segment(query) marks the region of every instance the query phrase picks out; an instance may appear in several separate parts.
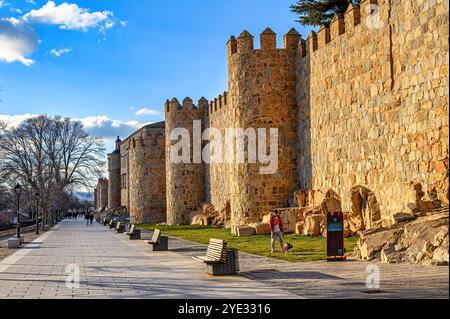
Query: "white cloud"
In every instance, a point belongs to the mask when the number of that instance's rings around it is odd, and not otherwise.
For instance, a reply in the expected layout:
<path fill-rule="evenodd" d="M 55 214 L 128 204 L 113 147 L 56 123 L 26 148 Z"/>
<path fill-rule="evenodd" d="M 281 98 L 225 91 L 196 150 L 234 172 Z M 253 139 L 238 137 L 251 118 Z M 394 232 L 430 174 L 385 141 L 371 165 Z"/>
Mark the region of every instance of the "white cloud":
<path fill-rule="evenodd" d="M 34 30 L 22 21 L 12 18 L 0 19 L 0 62 L 4 62 L 8 63 L 19 62 L 27 66 L 31 66 L 34 62 L 33 60 L 26 57 L 31 54 L 37 49 L 38 41 Z"/>
<path fill-rule="evenodd" d="M 153 109 L 145 108 L 141 108 L 143 109 L 139 109 L 135 114 L 139 116 L 144 116 L 149 115 L 153 116 L 161 114 L 161 112 L 157 110 Z"/>
<path fill-rule="evenodd" d="M 69 48 L 66 48 L 58 50 L 56 49 L 52 49 L 50 52 L 51 55 L 58 58 L 59 57 L 63 55 L 64 54 L 70 53 L 71 51 L 71 49 Z"/>
<path fill-rule="evenodd" d="M 26 113 L 28 114 L 16 115 L 6 115 L 0 114 L 0 122 L 2 122 L 6 124 L 8 129 L 9 128 L 15 128 L 19 126 L 20 124 L 28 119 L 33 118 L 39 116 L 35 114 Z"/>
<path fill-rule="evenodd" d="M 90 116 L 83 118 L 73 119 L 79 121 L 80 121 L 89 133 L 96 136 L 106 137 L 127 136 L 131 134 L 131 133 L 145 125 L 145 123 L 141 123 L 137 121 L 130 121 L 124 122 L 121 120 L 116 120 L 112 119 L 105 115 L 99 116 Z"/>
<path fill-rule="evenodd" d="M 106 31 L 118 24 L 124 27 L 128 24 L 116 18 L 112 11 L 100 11 L 90 12 L 89 9 L 81 8 L 76 3 L 63 3 L 58 5 L 53 1 L 48 1 L 45 5 L 38 9 L 34 9 L 24 15 L 20 18 L 0 18 L 0 62 L 4 62 L 8 63 L 19 62 L 25 65 L 30 66 L 35 62 L 28 57 L 37 49 L 39 42 L 35 32 L 32 27 L 32 24 L 40 24 L 57 25 L 60 29 L 71 30 L 86 31 L 92 28 L 97 28 L 104 35 Z M 71 49 L 58 50 L 54 49 L 49 52 L 55 57 L 59 57 L 63 54 L 69 53 Z M 0 0 L 0 8 L 9 6 L 11 11 L 22 14 L 20 10 L 11 8 L 9 3 L 4 0 Z M 26 0 L 28 4 L 36 5 L 35 0 Z"/>
<path fill-rule="evenodd" d="M 49 1 L 44 6 L 39 9 L 34 9 L 23 16 L 23 19 L 30 22 L 42 24 L 58 25 L 61 29 L 72 30 L 79 30 L 86 31 L 91 28 L 100 28 L 100 31 L 104 31 L 113 27 L 118 20 L 115 17 L 113 12 L 109 11 L 101 11 L 91 12 L 87 9 L 81 8 L 75 3 L 67 3 L 65 2 L 57 6 L 54 1 Z"/>
<path fill-rule="evenodd" d="M 89 133 L 96 136 L 106 137 L 127 136 L 149 123 L 141 123 L 137 121 L 130 121 L 124 122 L 121 120 L 114 120 L 105 115 L 101 115 L 99 116 L 90 116 L 82 118 L 73 118 L 72 121 L 80 121 Z M 0 121 L 6 124 L 8 128 L 14 128 L 19 126 L 23 122 L 28 119 L 39 116 L 38 114 L 25 113 L 27 114 L 11 115 L 0 114 Z"/>

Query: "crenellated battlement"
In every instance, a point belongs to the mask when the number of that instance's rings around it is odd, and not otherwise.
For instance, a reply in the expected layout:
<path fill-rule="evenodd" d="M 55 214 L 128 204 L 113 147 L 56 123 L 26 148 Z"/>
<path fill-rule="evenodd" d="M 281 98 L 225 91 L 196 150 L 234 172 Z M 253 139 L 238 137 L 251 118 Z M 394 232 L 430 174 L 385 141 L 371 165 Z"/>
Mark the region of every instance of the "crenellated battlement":
<path fill-rule="evenodd" d="M 198 101 L 197 105 L 194 104 L 192 99 L 188 97 L 187 97 L 180 103 L 178 99 L 174 97 L 172 100 L 166 100 L 165 104 L 165 108 L 166 114 L 169 113 L 185 111 L 189 111 L 201 113 L 201 111 L 206 111 L 208 108 L 208 100 L 203 97 Z"/>
<path fill-rule="evenodd" d="M 302 58 L 324 47 L 329 43 L 343 35 L 350 32 L 373 14 L 380 13 L 374 11 L 372 5 L 378 5 L 379 1 L 377 0 L 362 0 L 359 6 L 350 3 L 346 12 L 342 15 L 335 15 L 330 24 L 326 25 L 322 25 L 317 33 L 313 31 L 310 32 L 306 41 L 304 43 L 301 39 L 297 49 L 298 57 Z"/>
<path fill-rule="evenodd" d="M 226 90 L 225 92 L 209 102 L 208 114 L 210 115 L 228 106 L 228 93 Z"/>
<path fill-rule="evenodd" d="M 227 43 L 228 55 L 229 58 L 236 54 L 246 54 L 250 53 L 254 51 L 267 51 L 284 50 L 295 51 L 298 45 L 301 38 L 300 34 L 293 28 L 289 32 L 284 35 L 283 40 L 283 48 L 277 48 L 277 37 L 276 33 L 269 28 L 266 28 L 260 35 L 260 49 L 254 49 L 254 36 L 245 30 L 241 33 L 237 39 L 233 35 Z"/>
<path fill-rule="evenodd" d="M 227 44 L 228 62 L 226 91 L 211 100 L 201 98 L 196 104 L 191 98 L 166 100 L 165 105 L 165 121 L 145 130 L 141 129 L 121 144 L 122 205 L 128 208 L 133 222 L 143 223 L 142 216 L 158 217 L 149 224 L 166 220 L 169 225 L 189 224 L 193 221 L 205 223 L 204 212 L 213 208 L 224 216 L 225 224 L 233 227 L 261 223 L 264 215 L 279 207 L 290 207 L 298 189 L 311 196 L 304 205 L 321 205 L 324 195 L 331 190 L 341 197 L 343 211 L 365 218 L 381 215 L 383 225 L 388 225 L 397 212 L 404 212 L 417 198 L 410 191 L 412 182 L 422 184 L 431 198 L 448 201 L 448 178 L 443 180 L 448 172 L 448 88 L 448 0 L 435 0 L 425 6 L 419 1 L 362 0 L 359 6 L 350 4 L 344 12 L 302 38 L 294 28 L 284 35 L 282 48 L 277 47 L 277 34 L 268 28 L 261 32 L 257 44 L 252 33 L 244 31 L 238 36 L 231 36 Z M 103 184 L 99 183 L 96 193 L 97 207 L 101 207 Z M 234 133 L 243 130 L 247 138 L 238 144 Z M 260 127 L 270 134 L 270 142 L 260 139 Z M 251 139 L 251 129 L 258 129 L 256 144 Z M 138 148 L 142 136 L 146 143 L 144 148 Z M 245 155 L 238 158 L 238 151 L 242 151 L 241 144 Z M 273 142 L 272 129 L 278 133 Z M 202 151 L 209 151 L 209 161 Z"/>

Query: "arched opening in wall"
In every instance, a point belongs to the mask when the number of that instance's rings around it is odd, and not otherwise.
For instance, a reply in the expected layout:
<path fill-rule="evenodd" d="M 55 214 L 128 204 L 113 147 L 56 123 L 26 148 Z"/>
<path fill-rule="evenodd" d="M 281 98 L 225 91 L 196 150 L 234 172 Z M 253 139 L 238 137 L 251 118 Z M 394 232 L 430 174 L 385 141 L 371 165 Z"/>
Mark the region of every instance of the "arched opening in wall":
<path fill-rule="evenodd" d="M 368 230 L 381 227 L 382 225 L 381 213 L 380 209 L 379 204 L 375 195 L 372 191 L 367 188 L 363 186 L 357 186 L 351 189 L 352 199 L 352 219 L 360 219 L 362 224 L 360 226 L 361 230 Z"/>

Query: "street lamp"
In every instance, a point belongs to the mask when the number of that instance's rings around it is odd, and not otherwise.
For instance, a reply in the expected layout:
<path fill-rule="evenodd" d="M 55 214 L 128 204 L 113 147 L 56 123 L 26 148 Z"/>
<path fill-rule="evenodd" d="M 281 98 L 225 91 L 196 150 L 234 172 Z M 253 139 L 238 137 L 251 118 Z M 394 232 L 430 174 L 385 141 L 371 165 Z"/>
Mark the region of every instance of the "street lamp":
<path fill-rule="evenodd" d="M 39 205 L 40 193 L 38 192 L 36 192 L 35 196 L 37 205 L 36 208 L 36 235 L 39 235 Z"/>
<path fill-rule="evenodd" d="M 20 184 L 17 184 L 14 189 L 17 199 L 17 237 L 20 241 L 20 212 L 19 214 L 20 206 L 20 197 L 22 190 L 22 186 L 21 188 Z"/>

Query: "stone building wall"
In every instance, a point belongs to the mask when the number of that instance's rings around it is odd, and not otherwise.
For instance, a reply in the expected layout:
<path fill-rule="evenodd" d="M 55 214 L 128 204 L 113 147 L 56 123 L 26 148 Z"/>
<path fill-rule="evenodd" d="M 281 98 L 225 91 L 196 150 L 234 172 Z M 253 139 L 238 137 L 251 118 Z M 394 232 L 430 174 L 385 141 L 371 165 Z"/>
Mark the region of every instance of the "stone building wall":
<path fill-rule="evenodd" d="M 406 210 L 407 204 L 415 201 L 413 185 L 420 183 L 431 200 L 434 189 L 448 170 L 448 155 L 449 151 L 448 100 L 448 0 L 421 1 L 364 0 L 359 7 L 351 5 L 343 17 L 336 16 L 330 26 L 323 26 L 318 33 L 311 33 L 305 42 L 294 29 L 284 36 L 284 48 L 277 48 L 276 36 L 269 28 L 260 35 L 260 49 L 255 49 L 253 36 L 245 31 L 237 39 L 232 37 L 228 43 L 228 91 L 209 103 L 202 98 L 196 107 L 188 97 L 181 104 L 175 99 L 166 102 L 165 157 L 158 146 L 155 150 L 157 157 L 148 155 L 145 135 L 140 130 L 121 145 L 122 202 L 139 221 L 154 189 L 167 197 L 153 198 L 153 203 L 167 203 L 167 222 L 172 225 L 189 223 L 204 203 L 211 203 L 217 211 L 230 204 L 232 225 L 242 225 L 261 221 L 263 216 L 274 208 L 287 207 L 296 190 L 300 188 L 308 193 L 308 206 L 321 205 L 326 193 L 341 197 L 344 211 L 364 209 L 372 218 L 368 228 L 390 224 L 392 214 Z M 174 164 L 171 160 L 171 131 L 176 128 L 185 128 L 193 139 L 193 120 L 201 120 L 201 133 L 207 128 L 219 130 L 224 136 L 227 128 L 279 128 L 278 170 L 275 174 L 261 175 L 261 164 L 239 164 L 232 162 L 213 163 L 195 162 L 192 142 L 189 163 Z M 157 177 L 147 178 L 149 166 Z M 233 153 L 225 149 L 223 154 L 229 156 Z M 165 176 L 165 187 L 159 184 Z M 381 221 L 372 217 L 380 215 Z"/>
<path fill-rule="evenodd" d="M 184 100 L 182 106 L 175 97 L 171 102 L 167 101 L 165 105 L 166 119 L 166 160 L 167 224 L 174 225 L 190 223 L 190 219 L 197 211 L 205 201 L 205 168 L 201 158 L 197 159 L 194 158 L 193 127 L 193 121 L 196 120 L 201 122 L 209 103 L 203 99 L 199 101 L 198 106 L 194 105 L 192 100 L 188 98 Z M 173 163 L 171 151 L 172 145 L 178 144 L 179 139 L 171 140 L 171 133 L 178 128 L 183 128 L 187 130 L 188 134 L 188 138 L 189 154 L 187 163 Z M 200 137 L 196 136 L 195 140 L 200 142 L 201 149 L 201 138 L 202 130 L 199 130 Z"/>
<path fill-rule="evenodd" d="M 228 43 L 229 77 L 229 90 L 208 104 L 205 100 L 199 108 L 195 107 L 190 99 L 185 100 L 182 107 L 176 99 L 166 104 L 166 125 L 167 153 L 170 154 L 170 132 L 175 128 L 185 128 L 193 138 L 193 120 L 202 120 L 202 130 L 215 129 L 222 133 L 223 155 L 219 158 L 215 158 L 215 151 L 211 152 L 212 162 L 199 164 L 175 164 L 168 162 L 167 171 L 168 224 L 181 224 L 190 222 L 188 215 L 192 217 L 204 203 L 212 203 L 216 210 L 222 210 L 230 204 L 232 225 L 240 225 L 261 221 L 263 216 L 274 208 L 286 206 L 293 192 L 298 186 L 296 171 L 297 126 L 295 60 L 297 46 L 300 38 L 299 34 L 293 29 L 284 37 L 284 49 L 277 48 L 275 33 L 268 28 L 261 35 L 261 49 L 254 49 L 254 39 L 248 32 L 244 31 L 237 40 L 233 37 Z M 258 129 L 267 129 L 266 143 L 267 151 L 277 151 L 270 149 L 270 128 L 278 129 L 278 161 L 275 174 L 262 174 L 260 170 L 269 164 L 249 163 L 247 156 L 244 163 L 235 163 L 235 143 L 232 149 L 226 149 L 225 137 L 227 128 L 254 129 L 258 138 Z M 247 144 L 247 155 L 250 144 Z M 168 154 L 167 161 L 171 158 Z"/>
<path fill-rule="evenodd" d="M 108 171 L 109 175 L 108 192 L 108 209 L 112 209 L 117 208 L 121 206 L 121 158 L 120 151 L 116 151 L 108 155 Z"/>
<path fill-rule="evenodd" d="M 106 209 L 108 205 L 108 179 L 99 179 L 97 186 L 97 204 L 98 202 L 97 208 L 100 209 Z"/>
<path fill-rule="evenodd" d="M 270 133 L 269 129 L 274 128 L 278 129 L 278 165 L 275 174 L 262 174 L 260 169 L 268 165 L 259 163 L 260 157 L 257 163 L 231 164 L 231 170 L 229 186 L 232 225 L 242 225 L 261 221 L 264 214 L 277 207 L 285 207 L 297 186 L 296 156 L 297 140 L 296 77 L 295 68 L 295 55 L 300 36 L 294 29 L 284 36 L 284 48 L 278 49 L 276 35 L 271 29 L 267 29 L 260 35 L 260 49 L 254 49 L 254 37 L 245 31 L 237 39 L 231 38 L 228 44 L 229 71 L 228 75 L 229 91 L 229 102 L 228 123 L 230 127 L 246 129 L 250 128 L 267 130 L 266 148 L 271 151 L 269 140 Z M 216 188 L 213 183 L 211 189 Z"/>
<path fill-rule="evenodd" d="M 96 211 L 99 207 L 98 198 L 97 194 L 98 196 L 98 191 L 96 187 L 94 190 L 94 207 L 95 205 L 94 210 Z"/>
<path fill-rule="evenodd" d="M 214 205 L 215 209 L 220 210 L 224 208 L 230 200 L 231 178 L 231 164 L 214 162 L 209 164 L 205 164 L 205 201 Z M 220 130 L 223 136 L 225 136 L 225 129 L 231 127 L 230 120 L 230 114 L 232 110 L 228 92 L 224 92 L 223 94 L 211 101 L 207 112 L 206 112 L 203 125 L 205 129 L 212 128 Z"/>
<path fill-rule="evenodd" d="M 310 190 L 310 204 L 318 205 L 328 190 L 333 190 L 342 197 L 344 209 L 348 211 L 352 210 L 352 192 L 360 187 L 368 189 L 382 214 L 384 224 L 388 224 L 391 214 L 405 210 L 407 204 L 415 201 L 412 185 L 420 182 L 428 193 L 441 179 L 448 167 L 448 92 L 448 1 L 410 1 L 368 0 L 362 2 L 360 8 L 351 6 L 343 18 L 336 17 L 330 27 L 322 27 L 317 35 L 312 33 L 298 51 L 297 76 L 297 96 L 299 112 L 299 137 L 298 168 L 301 187 L 305 190 Z"/>
<path fill-rule="evenodd" d="M 166 201 L 165 162 L 165 136 L 164 123 L 156 123 L 144 127 L 135 133 L 122 143 L 121 147 L 122 165 L 122 206 L 127 207 L 130 217 L 132 223 L 139 224 L 145 223 L 152 224 L 166 222 Z"/>
<path fill-rule="evenodd" d="M 129 164 L 128 166 L 129 160 L 129 156 L 130 140 L 131 136 L 123 141 L 120 146 L 121 166 L 121 175 L 120 179 L 121 187 L 121 206 L 127 208 L 128 212 L 130 207 L 129 196 Z"/>

